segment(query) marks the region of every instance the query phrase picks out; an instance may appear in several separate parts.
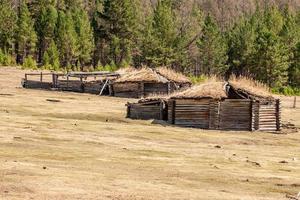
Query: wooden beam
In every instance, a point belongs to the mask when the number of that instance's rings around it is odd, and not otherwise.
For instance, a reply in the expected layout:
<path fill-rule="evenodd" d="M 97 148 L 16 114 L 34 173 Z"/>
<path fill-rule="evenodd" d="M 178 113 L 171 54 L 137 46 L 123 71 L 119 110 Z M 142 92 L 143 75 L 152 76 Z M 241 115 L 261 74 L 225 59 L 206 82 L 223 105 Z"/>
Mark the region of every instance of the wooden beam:
<path fill-rule="evenodd" d="M 108 83 L 108 79 L 107 78 L 99 94 L 101 96 L 104 90 Z"/>
<path fill-rule="evenodd" d="M 277 131 L 280 131 L 281 129 L 281 117 L 280 102 L 281 104 L 280 99 L 277 99 L 276 102 L 276 127 Z"/>
<path fill-rule="evenodd" d="M 176 119 L 176 109 L 175 111 L 176 107 L 176 101 L 174 100 L 170 101 L 172 102 L 172 107 L 171 105 L 172 109 L 172 124 L 175 124 L 175 119 L 176 121 L 175 117 Z"/>

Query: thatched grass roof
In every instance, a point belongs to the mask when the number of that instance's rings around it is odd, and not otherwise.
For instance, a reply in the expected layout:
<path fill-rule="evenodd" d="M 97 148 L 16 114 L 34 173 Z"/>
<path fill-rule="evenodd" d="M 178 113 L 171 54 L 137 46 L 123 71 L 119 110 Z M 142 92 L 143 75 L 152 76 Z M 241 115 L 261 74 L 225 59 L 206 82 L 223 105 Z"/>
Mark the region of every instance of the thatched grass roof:
<path fill-rule="evenodd" d="M 263 100 L 274 100 L 274 98 L 270 92 L 269 93 L 269 88 L 265 85 L 259 82 L 249 78 L 244 77 L 238 78 L 233 77 L 227 82 L 221 81 L 214 77 L 209 79 L 205 82 L 194 86 L 186 90 L 179 92 L 173 94 L 169 96 L 169 98 L 178 99 L 191 99 L 210 98 L 214 99 L 235 98 L 242 99 Z"/>
<path fill-rule="evenodd" d="M 114 81 L 117 83 L 134 82 L 149 82 L 166 83 L 170 81 L 172 81 L 178 83 L 191 83 L 191 82 L 187 77 L 180 73 L 176 72 L 173 70 L 169 68 L 165 67 L 160 67 L 156 69 L 152 69 L 150 68 L 144 67 L 140 69 L 136 69 L 131 67 L 127 68 L 121 69 L 117 71 L 121 76 L 118 80 Z"/>
<path fill-rule="evenodd" d="M 175 93 L 169 97 L 175 99 L 196 99 L 205 98 L 220 99 L 227 98 L 226 87 L 227 84 L 224 82 L 209 82 L 211 81 L 196 85 L 184 91 L 176 93 Z"/>
<path fill-rule="evenodd" d="M 253 79 L 245 77 L 239 77 L 239 78 L 232 76 L 229 81 L 229 83 L 230 87 L 238 93 L 245 94 L 249 97 L 247 98 L 256 99 L 274 99 L 274 98 L 271 93 L 269 87 L 262 83 L 258 81 L 253 80 Z"/>
<path fill-rule="evenodd" d="M 142 68 L 138 70 L 133 70 L 128 73 L 123 74 L 120 78 L 115 81 L 116 83 L 135 82 L 148 82 L 161 83 L 165 83 L 169 82 L 166 78 L 157 73 L 156 72 L 156 71 L 150 68 L 142 67 L 144 68 Z"/>
<path fill-rule="evenodd" d="M 159 73 L 159 74 L 163 76 L 169 80 L 177 83 L 191 83 L 191 82 L 186 76 L 181 73 L 174 71 L 174 70 L 167 67 L 160 67 L 155 70 Z"/>

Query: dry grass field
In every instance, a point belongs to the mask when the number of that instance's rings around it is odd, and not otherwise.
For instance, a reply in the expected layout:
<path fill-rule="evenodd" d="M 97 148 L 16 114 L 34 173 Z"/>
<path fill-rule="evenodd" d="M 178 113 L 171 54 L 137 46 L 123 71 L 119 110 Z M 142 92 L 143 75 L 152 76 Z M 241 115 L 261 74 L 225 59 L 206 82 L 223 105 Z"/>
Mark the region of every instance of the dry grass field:
<path fill-rule="evenodd" d="M 261 132 L 230 132 L 180 128 L 149 121 L 130 120 L 125 118 L 125 103 L 131 100 L 111 97 L 101 97 L 93 95 L 24 89 L 20 87 L 20 82 L 25 72 L 16 68 L 0 67 L 0 199 L 8 200 L 15 199 L 25 200 L 30 199 L 46 200 L 101 199 L 129 200 L 186 199 L 215 199 L 268 200 L 293 199 L 300 191 L 300 133 L 276 134 Z M 300 103 L 298 100 L 298 109 L 287 108 L 292 105 L 292 98 L 283 98 L 283 120 L 292 122 L 300 127 Z M 58 100 L 59 102 L 47 101 L 48 100 Z"/>

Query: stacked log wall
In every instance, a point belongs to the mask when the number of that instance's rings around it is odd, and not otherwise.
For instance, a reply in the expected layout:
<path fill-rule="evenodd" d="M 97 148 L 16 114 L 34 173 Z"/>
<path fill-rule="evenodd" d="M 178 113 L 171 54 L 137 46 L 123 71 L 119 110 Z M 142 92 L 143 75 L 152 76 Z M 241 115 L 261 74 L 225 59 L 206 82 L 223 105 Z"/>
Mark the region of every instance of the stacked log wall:
<path fill-rule="evenodd" d="M 136 103 L 138 104 L 127 104 L 127 117 L 133 119 L 139 119 L 146 120 L 153 119 L 162 120 L 163 118 L 163 110 L 161 110 L 162 108 L 161 103 L 152 104 L 150 105 L 140 104 Z"/>
<path fill-rule="evenodd" d="M 114 83 L 112 84 L 112 88 L 114 95 L 114 96 L 118 97 L 131 98 L 139 98 L 141 96 L 140 87 L 138 83 Z"/>
<path fill-rule="evenodd" d="M 143 87 L 144 91 L 143 89 L 144 92 L 143 96 L 146 97 L 157 95 L 164 95 L 169 94 L 169 88 L 168 83 L 144 83 L 144 89 Z"/>
<path fill-rule="evenodd" d="M 43 82 L 32 80 L 27 80 L 25 81 L 24 79 L 23 83 L 23 87 L 31 89 L 51 89 L 52 87 L 52 82 Z"/>
<path fill-rule="evenodd" d="M 180 126 L 187 127 L 191 127 L 207 129 L 209 128 L 210 103 L 210 100 L 208 99 L 195 100 L 191 99 L 177 99 L 174 101 L 170 101 L 168 117 L 170 122 L 173 124 Z"/>
<path fill-rule="evenodd" d="M 60 90 L 65 91 L 80 92 L 84 92 L 84 90 L 82 82 L 79 80 L 58 80 L 57 83 L 57 88 Z"/>
<path fill-rule="evenodd" d="M 210 112 L 209 125 L 209 129 L 219 129 L 219 122 L 220 118 L 219 120 L 220 106 L 220 101 L 213 101 L 213 99 L 210 103 Z"/>
<path fill-rule="evenodd" d="M 277 101 L 272 101 L 274 102 L 260 103 L 258 110 L 257 129 L 263 131 L 274 131 L 279 130 L 278 125 L 278 123 L 280 127 L 280 121 L 279 123 L 278 119 L 280 116 L 278 109 Z"/>
<path fill-rule="evenodd" d="M 251 126 L 252 120 L 252 106 L 251 108 L 252 101 L 250 100 L 234 99 L 226 99 L 220 103 L 220 110 L 219 119 L 220 117 L 219 129 L 224 130 L 251 130 L 252 124 Z"/>
<path fill-rule="evenodd" d="M 88 81 L 90 82 L 86 82 L 82 83 L 85 85 L 83 85 L 84 87 L 84 91 L 85 93 L 96 94 L 100 94 L 100 92 L 102 88 L 104 85 L 103 81 Z"/>

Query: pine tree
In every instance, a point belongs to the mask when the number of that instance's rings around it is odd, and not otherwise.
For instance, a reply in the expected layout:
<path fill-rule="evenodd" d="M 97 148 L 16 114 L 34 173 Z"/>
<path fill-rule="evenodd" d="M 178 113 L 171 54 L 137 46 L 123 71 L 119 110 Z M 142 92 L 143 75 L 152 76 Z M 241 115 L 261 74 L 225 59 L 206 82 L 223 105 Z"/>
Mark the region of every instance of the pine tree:
<path fill-rule="evenodd" d="M 291 64 L 288 70 L 289 79 L 289 83 L 291 86 L 300 88 L 300 41 L 296 46 L 295 50 L 294 51 L 294 56 Z"/>
<path fill-rule="evenodd" d="M 22 1 L 19 10 L 19 16 L 17 25 L 18 25 L 16 37 L 17 45 L 17 62 L 19 63 L 23 63 L 23 59 L 28 56 L 33 54 L 35 50 L 36 45 L 37 37 L 36 33 L 34 29 L 34 23 L 31 17 L 30 13 L 26 4 L 25 1 Z"/>
<path fill-rule="evenodd" d="M 75 29 L 77 34 L 78 52 L 78 60 L 81 65 L 85 65 L 89 63 L 91 63 L 91 58 L 94 47 L 93 33 L 91 25 L 88 16 L 87 12 L 82 9 L 81 9 L 75 8 L 77 9 L 73 9 L 74 20 L 75 24 Z"/>
<path fill-rule="evenodd" d="M 38 43 L 39 55 L 39 61 L 41 61 L 42 57 L 43 56 L 45 51 L 49 46 L 51 42 L 55 37 L 55 33 L 54 33 L 56 26 L 58 15 L 56 8 L 52 5 L 51 4 L 50 5 L 46 5 L 46 6 L 41 8 L 40 14 L 37 20 L 36 26 L 38 37 L 39 45 Z"/>
<path fill-rule="evenodd" d="M 1 49 L 6 53 L 10 53 L 14 50 L 12 49 L 13 45 L 14 39 L 14 35 L 16 28 L 17 20 L 17 16 L 14 10 L 13 9 L 12 2 L 9 0 L 0 0 L 0 49 Z"/>
<path fill-rule="evenodd" d="M 273 32 L 263 27 L 261 31 L 260 29 L 257 37 L 255 47 L 256 51 L 253 57 L 253 65 L 252 72 L 255 76 L 255 78 L 262 81 L 266 83 L 271 87 L 276 87 L 284 85 L 287 81 L 287 71 L 289 64 L 289 53 L 286 48 L 284 44 L 278 36 Z"/>
<path fill-rule="evenodd" d="M 255 51 L 255 42 L 257 35 L 256 29 L 257 29 L 258 22 L 261 18 L 260 13 L 255 13 L 249 18 L 242 18 L 240 21 L 236 22 L 232 29 L 228 31 L 227 35 L 228 41 L 227 39 L 228 45 L 228 59 L 229 69 L 227 72 L 227 77 L 233 74 L 238 75 L 236 76 L 243 75 L 249 75 L 248 73 L 252 66 L 252 57 Z"/>
<path fill-rule="evenodd" d="M 152 66 L 161 66 L 159 65 L 171 66 L 175 63 L 179 55 L 177 51 L 178 40 L 176 28 L 176 24 L 174 12 L 172 8 L 172 3 L 168 0 L 159 0 L 154 10 L 153 16 L 148 19 L 147 20 L 146 26 L 144 30 L 144 36 L 143 47 L 144 61 L 147 65 Z"/>
<path fill-rule="evenodd" d="M 53 70 L 58 70 L 60 66 L 59 57 L 59 53 L 56 45 L 54 41 L 55 40 L 52 40 L 48 48 L 45 52 L 43 56 L 43 61 L 44 65 L 49 67 Z"/>
<path fill-rule="evenodd" d="M 132 55 L 134 46 L 134 42 L 133 42 L 136 38 L 137 27 L 137 23 L 135 1 L 129 0 L 104 0 L 103 5 L 103 10 L 95 15 L 94 25 L 96 32 L 96 37 L 97 43 L 100 42 L 103 49 L 102 54 L 102 63 L 109 63 L 114 62 L 117 66 L 124 62 L 130 63 L 132 60 Z"/>
<path fill-rule="evenodd" d="M 67 67 L 71 66 L 75 64 L 74 61 L 77 60 L 78 56 L 77 35 L 74 26 L 74 22 L 71 14 L 69 10 L 65 13 L 61 11 L 60 11 L 58 15 L 58 19 L 56 31 L 56 41 L 58 49 L 60 53 L 60 62 L 63 67 Z"/>
<path fill-rule="evenodd" d="M 202 36 L 199 38 L 197 42 L 200 54 L 199 56 L 203 72 L 204 73 L 209 75 L 216 74 L 224 74 L 228 68 L 226 64 L 227 60 L 227 47 L 225 42 L 214 19 L 209 15 L 205 18 Z"/>

